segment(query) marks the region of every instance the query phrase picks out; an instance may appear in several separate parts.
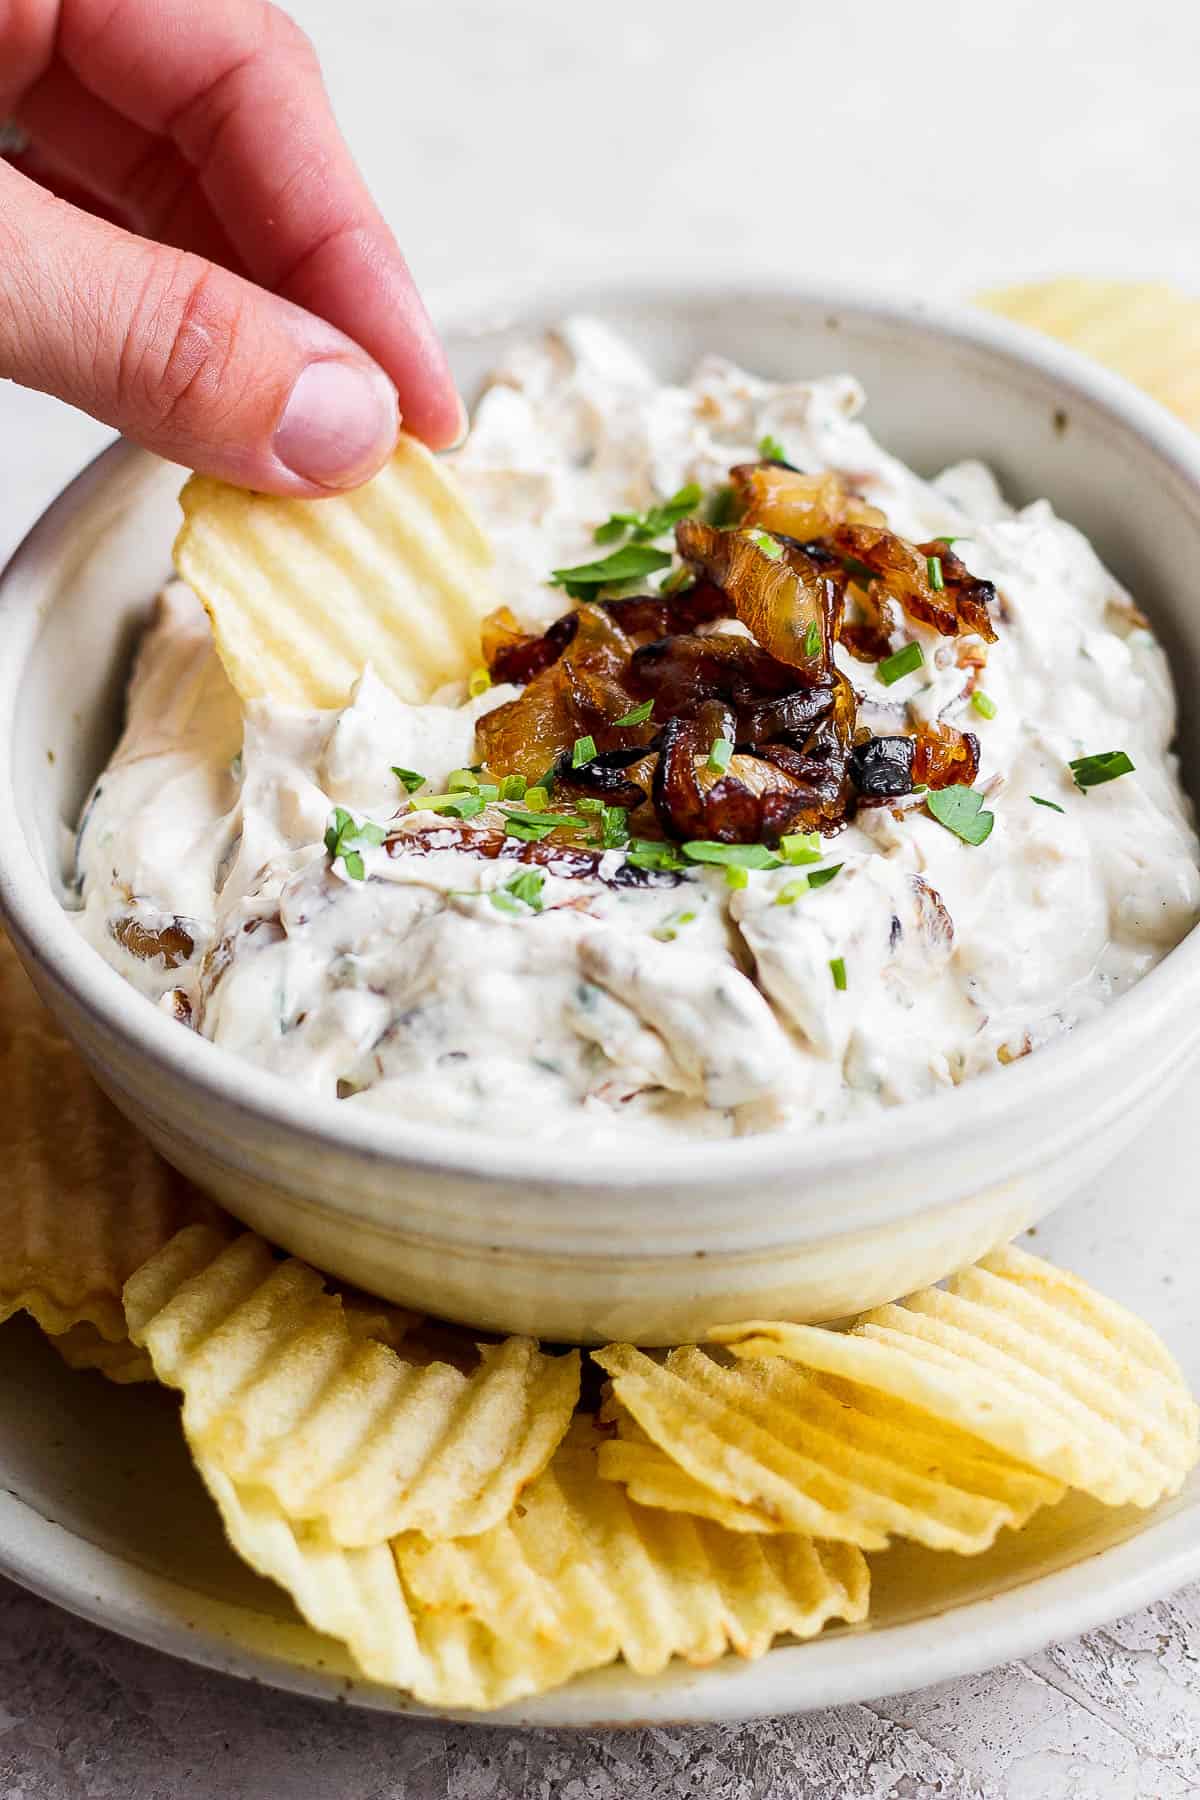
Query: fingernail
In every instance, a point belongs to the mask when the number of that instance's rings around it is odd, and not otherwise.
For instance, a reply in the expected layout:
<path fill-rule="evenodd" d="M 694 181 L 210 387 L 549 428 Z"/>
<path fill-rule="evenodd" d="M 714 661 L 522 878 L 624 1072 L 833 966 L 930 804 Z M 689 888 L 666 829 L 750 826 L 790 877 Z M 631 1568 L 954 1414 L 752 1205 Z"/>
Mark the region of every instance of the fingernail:
<path fill-rule="evenodd" d="M 463 447 L 469 434 L 470 428 L 470 418 L 464 401 L 458 395 L 459 423 L 457 433 L 454 440 L 447 448 L 451 451 L 456 451 Z"/>
<path fill-rule="evenodd" d="M 400 427 L 396 392 L 381 370 L 338 360 L 321 360 L 305 366 L 294 384 L 274 436 L 274 454 L 295 474 L 308 481 L 333 488 L 349 487 L 373 471 L 393 448 Z"/>

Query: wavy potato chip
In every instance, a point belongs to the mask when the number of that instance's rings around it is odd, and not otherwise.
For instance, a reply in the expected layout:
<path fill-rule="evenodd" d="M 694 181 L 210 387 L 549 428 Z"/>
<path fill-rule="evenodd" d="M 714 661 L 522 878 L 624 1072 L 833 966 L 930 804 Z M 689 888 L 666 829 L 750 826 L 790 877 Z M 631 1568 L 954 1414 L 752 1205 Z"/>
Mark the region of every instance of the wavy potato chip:
<path fill-rule="evenodd" d="M 782 1358 L 878 1393 L 954 1427 L 1018 1462 L 1112 1505 L 1149 1506 L 1178 1489 L 1197 1460 L 1200 1412 L 1170 1354 L 1144 1323 L 1065 1272 L 1011 1246 L 993 1253 L 946 1284 L 868 1313 L 847 1333 L 782 1323 L 749 1323 L 715 1329 L 709 1336 L 743 1359 Z"/>
<path fill-rule="evenodd" d="M 29 982 L 9 941 L 0 934 L 0 1054 L 6 1074 L 5 1102 L 0 1119 L 0 1152 L 5 1172 L 0 1191 L 0 1322 L 24 1309 L 48 1335 L 61 1336 L 86 1323 L 100 1340 L 129 1349 L 121 1296 L 126 1277 L 192 1219 L 216 1217 L 216 1209 L 154 1153 L 146 1141 L 97 1087 L 74 1049 L 59 1032 Z M 83 1335 L 73 1338 L 71 1354 L 83 1354 Z"/>
<path fill-rule="evenodd" d="M 870 1578 L 861 1554 L 844 1545 L 816 1545 L 806 1539 L 737 1537 L 711 1525 L 631 1506 L 621 1487 L 599 1480 L 593 1447 L 561 1448 L 506 1521 L 475 1538 L 433 1541 L 411 1533 L 370 1549 L 342 1550 L 323 1531 L 298 1531 L 264 1490 L 244 1489 L 202 1457 L 199 1463 L 235 1548 L 255 1569 L 284 1585 L 312 1626 L 341 1639 L 368 1677 L 407 1689 L 426 1704 L 459 1709 L 493 1708 L 546 1690 L 622 1654 L 640 1673 L 656 1672 L 675 1655 L 698 1665 L 713 1661 L 731 1647 L 744 1656 L 761 1656 L 777 1635 L 811 1636 L 833 1617 L 857 1622 L 866 1616 Z"/>
<path fill-rule="evenodd" d="M 217 648 L 231 682 L 243 701 L 263 695 L 299 707 L 343 706 L 366 664 L 404 701 L 423 702 L 443 683 L 467 676 L 480 661 L 480 622 L 499 603 L 491 583 L 491 548 L 447 467 L 413 439 L 402 435 L 393 458 L 369 483 L 353 492 L 313 501 L 262 496 L 203 476 L 192 476 L 179 497 L 185 519 L 173 551 L 177 570 L 199 596 L 210 616 Z"/>
<path fill-rule="evenodd" d="M 1137 384 L 1193 426 L 1200 426 L 1200 301 L 1166 284 L 1069 278 L 988 290 L 976 297 L 979 304 L 1018 323 L 1060 340 Z"/>
<path fill-rule="evenodd" d="M 650 1439 L 697 1484 L 737 1507 L 722 1511 L 722 1522 L 737 1530 L 804 1532 L 823 1538 L 881 1550 L 893 1535 L 907 1537 L 931 1547 L 970 1555 L 989 1547 L 1002 1526 L 1020 1526 L 1038 1507 L 1061 1498 L 1063 1487 L 988 1451 L 956 1431 L 897 1407 L 887 1419 L 859 1410 L 852 1399 L 774 1358 L 727 1368 L 695 1345 L 672 1351 L 663 1365 L 627 1344 L 591 1353 L 612 1378 L 613 1394 Z M 622 1452 L 601 1451 L 603 1472 L 612 1477 L 626 1459 Z M 686 1500 L 695 1491 L 675 1489 Z"/>
<path fill-rule="evenodd" d="M 334 1542 L 349 1547 L 373 1546 L 406 1529 L 452 1537 L 483 1532 L 506 1516 L 524 1486 L 543 1468 L 568 1428 L 579 1391 L 579 1353 L 545 1357 L 532 1340 L 515 1338 L 482 1347 L 470 1375 L 443 1362 L 412 1362 L 373 1334 L 369 1306 L 357 1321 L 314 1269 L 296 1260 L 277 1261 L 269 1246 L 249 1232 L 230 1244 L 219 1233 L 186 1231 L 131 1279 L 124 1293 L 130 1337 L 148 1350 L 159 1379 L 184 1391 L 184 1426 L 194 1450 L 241 1487 L 266 1488 L 289 1519 L 326 1524 Z"/>
<path fill-rule="evenodd" d="M 118 1385 L 155 1382 L 156 1378 L 148 1355 L 125 1338 L 116 1342 L 105 1339 L 91 1323 L 84 1321 L 69 1328 L 66 1332 L 49 1338 L 49 1342 L 71 1369 L 97 1372 Z"/>

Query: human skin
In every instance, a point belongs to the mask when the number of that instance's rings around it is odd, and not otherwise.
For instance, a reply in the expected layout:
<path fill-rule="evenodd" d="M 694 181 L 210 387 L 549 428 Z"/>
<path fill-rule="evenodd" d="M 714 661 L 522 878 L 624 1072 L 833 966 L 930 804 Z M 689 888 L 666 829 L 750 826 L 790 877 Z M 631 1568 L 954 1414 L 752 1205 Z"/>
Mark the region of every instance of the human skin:
<path fill-rule="evenodd" d="M 0 375 L 63 398 L 171 460 L 261 491 L 311 497 L 358 485 L 382 465 L 401 424 L 436 449 L 460 439 L 466 421 L 440 344 L 395 239 L 372 200 L 335 123 L 312 45 L 287 14 L 261 0 L 0 0 L 0 113 L 30 134 L 32 151 L 0 166 Z"/>

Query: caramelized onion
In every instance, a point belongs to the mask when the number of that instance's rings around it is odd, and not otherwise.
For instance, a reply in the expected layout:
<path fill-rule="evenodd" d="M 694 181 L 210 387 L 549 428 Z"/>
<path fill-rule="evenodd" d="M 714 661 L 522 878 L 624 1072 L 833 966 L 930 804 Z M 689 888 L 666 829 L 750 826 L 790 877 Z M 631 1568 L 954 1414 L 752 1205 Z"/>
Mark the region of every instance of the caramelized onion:
<path fill-rule="evenodd" d="M 502 606 L 482 621 L 481 636 L 484 659 L 494 682 L 525 685 L 556 661 L 576 635 L 579 620 L 577 612 L 569 612 L 553 622 L 546 632 L 539 636 L 522 633 L 511 610 Z"/>
<path fill-rule="evenodd" d="M 833 547 L 844 557 L 866 566 L 912 619 L 929 625 L 946 637 L 975 632 L 990 643 L 997 637 L 989 616 L 989 606 L 996 601 L 994 584 L 974 578 L 942 540 L 914 546 L 887 529 L 851 524 L 837 526 L 828 534 Z M 936 589 L 930 580 L 929 567 L 935 557 L 940 563 L 944 587 Z"/>
<path fill-rule="evenodd" d="M 848 490 L 844 478 L 833 471 L 807 476 L 772 461 L 735 466 L 731 471 L 731 482 L 743 506 L 742 529 L 756 527 L 801 541 L 826 537 L 835 526 L 847 523 L 886 526 L 886 515 Z"/>
<path fill-rule="evenodd" d="M 384 842 L 389 856 L 424 855 L 447 849 L 469 850 L 491 861 L 502 856 L 541 867 L 560 877 L 593 878 L 617 887 L 661 887 L 677 885 L 681 875 L 675 871 L 643 868 L 624 862 L 600 872 L 607 852 L 545 840 L 538 842 L 517 841 L 498 829 L 472 829 L 464 824 L 413 831 L 393 831 Z"/>
<path fill-rule="evenodd" d="M 921 727 L 915 736 L 912 770 L 914 784 L 936 789 L 957 785 L 971 786 L 978 775 L 980 751 L 978 738 L 971 732 L 961 732 L 945 723 L 936 722 Z"/>
<path fill-rule="evenodd" d="M 844 577 L 819 567 L 796 543 L 767 539 L 772 548 L 764 548 L 753 534 L 740 530 L 721 531 L 695 520 L 683 520 L 676 528 L 676 544 L 683 558 L 722 589 L 729 598 L 736 616 L 764 651 L 789 666 L 815 678 L 827 671 L 841 611 Z"/>

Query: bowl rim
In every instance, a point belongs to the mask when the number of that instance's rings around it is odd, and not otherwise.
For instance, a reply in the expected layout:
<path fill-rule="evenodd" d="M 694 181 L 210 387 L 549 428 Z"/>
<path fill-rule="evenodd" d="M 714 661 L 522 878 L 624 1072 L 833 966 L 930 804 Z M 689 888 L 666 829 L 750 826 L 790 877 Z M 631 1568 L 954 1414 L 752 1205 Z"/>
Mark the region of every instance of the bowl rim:
<path fill-rule="evenodd" d="M 11 732 L 0 732 L 0 918 L 34 964 L 128 1050 L 156 1062 L 220 1107 L 287 1133 L 298 1149 L 306 1141 L 372 1165 L 393 1164 L 442 1175 L 522 1184 L 532 1192 L 669 1187 L 677 1200 L 715 1194 L 736 1180 L 810 1179 L 889 1159 L 935 1152 L 942 1141 L 994 1129 L 1027 1108 L 1043 1113 L 1123 1051 L 1136 1071 L 1135 1046 L 1148 1046 L 1200 987 L 1200 926 L 1195 927 L 1158 965 L 1099 1015 L 996 1074 L 862 1118 L 727 1140 L 604 1145 L 601 1156 L 568 1166 L 559 1154 L 564 1142 L 475 1134 L 468 1129 L 348 1111 L 337 1102 L 298 1092 L 285 1079 L 185 1030 L 138 993 L 78 933 L 26 842 L 15 795 Z M 703 305 L 780 306 L 854 316 L 880 327 L 923 332 L 960 348 L 993 354 L 1016 375 L 1023 367 L 1109 417 L 1200 503 L 1200 437 L 1132 384 L 1049 338 L 975 308 L 885 293 L 855 284 L 689 276 L 670 280 L 574 280 L 547 287 L 527 281 L 461 291 L 439 325 L 451 343 L 527 321 L 532 330 L 554 318 L 616 306 L 658 310 Z M 163 466 L 138 446 L 117 439 L 86 465 L 43 511 L 0 572 L 0 718 L 14 720 L 18 683 L 41 624 L 40 582 L 77 510 L 123 473 Z"/>

